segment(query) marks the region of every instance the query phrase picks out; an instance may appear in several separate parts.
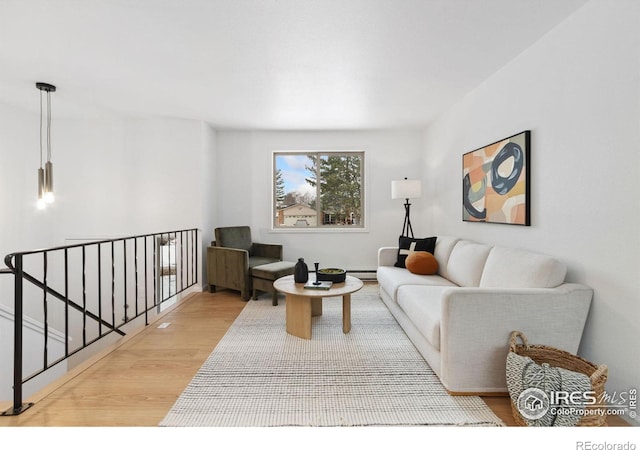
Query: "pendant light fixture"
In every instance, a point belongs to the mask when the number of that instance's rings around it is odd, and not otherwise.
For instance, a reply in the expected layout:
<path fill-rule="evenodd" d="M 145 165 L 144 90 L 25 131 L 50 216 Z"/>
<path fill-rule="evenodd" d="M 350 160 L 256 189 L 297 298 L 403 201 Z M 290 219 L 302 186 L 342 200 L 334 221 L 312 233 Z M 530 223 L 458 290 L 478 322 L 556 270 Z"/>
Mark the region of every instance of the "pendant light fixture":
<path fill-rule="evenodd" d="M 44 209 L 46 205 L 54 202 L 55 198 L 53 190 L 53 168 L 51 160 L 51 104 L 50 93 L 56 91 L 56 87 L 50 84 L 37 81 L 36 86 L 40 91 L 40 167 L 38 170 L 38 200 L 37 205 L 39 209 Z M 47 99 L 46 100 L 47 105 L 46 116 L 46 137 L 47 159 L 43 169 L 43 92 L 46 92 Z"/>

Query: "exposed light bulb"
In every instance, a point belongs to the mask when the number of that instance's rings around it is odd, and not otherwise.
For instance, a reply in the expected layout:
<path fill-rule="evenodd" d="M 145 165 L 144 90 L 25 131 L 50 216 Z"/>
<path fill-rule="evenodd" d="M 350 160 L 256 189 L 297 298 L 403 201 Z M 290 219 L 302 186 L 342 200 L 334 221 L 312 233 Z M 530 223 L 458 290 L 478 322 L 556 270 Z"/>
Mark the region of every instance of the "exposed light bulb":
<path fill-rule="evenodd" d="M 44 201 L 46 204 L 50 204 L 54 203 L 55 199 L 54 193 L 52 192 L 45 192 L 44 197 Z"/>
<path fill-rule="evenodd" d="M 44 199 L 45 198 L 39 198 L 36 203 L 36 206 L 38 210 L 44 210 L 46 207 L 46 203 Z"/>

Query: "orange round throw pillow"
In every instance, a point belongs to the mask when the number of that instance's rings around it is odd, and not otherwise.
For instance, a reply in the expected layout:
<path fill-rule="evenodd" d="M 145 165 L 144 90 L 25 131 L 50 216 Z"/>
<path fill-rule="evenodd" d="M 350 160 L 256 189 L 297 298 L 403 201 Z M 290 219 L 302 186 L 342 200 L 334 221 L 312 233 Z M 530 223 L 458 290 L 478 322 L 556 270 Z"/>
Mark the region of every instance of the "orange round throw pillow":
<path fill-rule="evenodd" d="M 405 264 L 406 268 L 411 272 L 415 274 L 428 275 L 432 275 L 436 273 L 438 269 L 438 262 L 432 253 L 424 251 L 411 252 L 406 259 Z"/>

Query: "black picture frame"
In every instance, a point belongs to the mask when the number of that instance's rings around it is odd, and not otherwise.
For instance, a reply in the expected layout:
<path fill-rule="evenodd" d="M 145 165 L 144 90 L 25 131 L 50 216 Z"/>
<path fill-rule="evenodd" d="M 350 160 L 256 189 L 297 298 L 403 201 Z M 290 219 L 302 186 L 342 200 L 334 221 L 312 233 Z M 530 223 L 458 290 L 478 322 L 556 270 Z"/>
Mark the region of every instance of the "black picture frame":
<path fill-rule="evenodd" d="M 526 130 L 516 134 L 463 154 L 462 193 L 462 220 L 468 222 L 480 222 L 530 226 L 531 167 L 530 163 L 531 141 L 531 130 Z"/>

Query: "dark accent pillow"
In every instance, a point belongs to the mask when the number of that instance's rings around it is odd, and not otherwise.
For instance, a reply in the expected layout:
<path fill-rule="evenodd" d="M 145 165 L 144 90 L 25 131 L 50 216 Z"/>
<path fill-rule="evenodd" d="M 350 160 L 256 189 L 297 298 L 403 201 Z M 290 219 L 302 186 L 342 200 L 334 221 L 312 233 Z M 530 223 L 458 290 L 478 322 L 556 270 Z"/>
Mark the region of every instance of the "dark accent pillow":
<path fill-rule="evenodd" d="M 399 247 L 397 259 L 395 266 L 396 267 L 406 268 L 405 261 L 407 257 L 411 252 L 418 251 L 425 251 L 432 254 L 434 253 L 437 236 L 419 239 L 403 236 L 399 236 Z"/>

